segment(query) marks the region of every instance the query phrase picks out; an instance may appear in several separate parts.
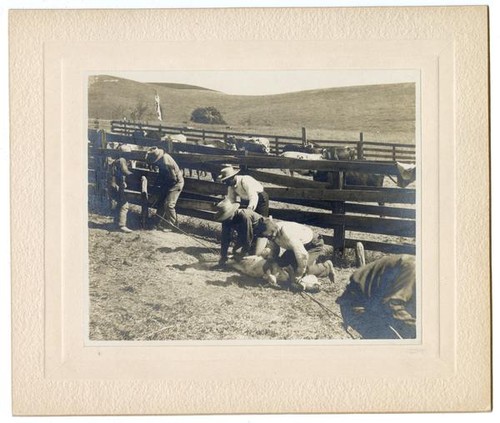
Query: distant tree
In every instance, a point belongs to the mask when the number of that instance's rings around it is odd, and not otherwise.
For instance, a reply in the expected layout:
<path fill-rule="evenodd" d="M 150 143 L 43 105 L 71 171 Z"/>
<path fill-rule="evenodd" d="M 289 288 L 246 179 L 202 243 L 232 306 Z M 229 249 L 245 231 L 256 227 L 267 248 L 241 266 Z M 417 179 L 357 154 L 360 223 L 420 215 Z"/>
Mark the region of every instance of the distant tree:
<path fill-rule="evenodd" d="M 146 102 L 142 99 L 137 102 L 137 103 L 130 113 L 130 117 L 132 121 L 140 121 L 144 119 L 148 114 L 149 116 L 148 110 L 148 106 Z"/>
<path fill-rule="evenodd" d="M 193 111 L 191 115 L 191 121 L 198 123 L 217 124 L 226 124 L 225 120 L 223 119 L 222 115 L 219 110 L 214 107 L 210 106 L 211 107 L 204 107 L 198 108 Z"/>
<path fill-rule="evenodd" d="M 112 114 L 111 118 L 114 119 L 121 119 L 125 116 L 129 116 L 130 115 L 130 111 L 126 109 L 123 105 L 116 105 L 112 110 Z"/>

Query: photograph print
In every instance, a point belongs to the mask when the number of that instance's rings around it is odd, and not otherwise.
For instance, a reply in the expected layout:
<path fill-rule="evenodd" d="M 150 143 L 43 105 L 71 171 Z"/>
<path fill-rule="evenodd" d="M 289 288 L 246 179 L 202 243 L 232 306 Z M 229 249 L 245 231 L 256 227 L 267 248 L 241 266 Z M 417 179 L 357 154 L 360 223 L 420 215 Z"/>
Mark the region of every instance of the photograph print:
<path fill-rule="evenodd" d="M 300 341 L 312 340 L 354 342 L 418 342 L 421 330 L 418 271 L 419 145 L 419 74 L 417 70 L 348 69 L 324 71 L 209 71 L 113 72 L 88 75 L 88 342 L 125 341 Z"/>

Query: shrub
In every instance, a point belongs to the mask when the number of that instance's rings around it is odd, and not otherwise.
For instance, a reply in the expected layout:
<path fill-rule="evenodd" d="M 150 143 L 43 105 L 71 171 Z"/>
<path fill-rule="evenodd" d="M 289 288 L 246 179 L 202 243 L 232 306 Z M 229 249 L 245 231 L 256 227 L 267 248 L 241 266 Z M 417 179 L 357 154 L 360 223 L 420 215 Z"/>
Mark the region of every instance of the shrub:
<path fill-rule="evenodd" d="M 190 120 L 197 123 L 218 124 L 226 124 L 219 110 L 212 106 L 210 107 L 201 107 L 196 109 L 192 112 Z"/>

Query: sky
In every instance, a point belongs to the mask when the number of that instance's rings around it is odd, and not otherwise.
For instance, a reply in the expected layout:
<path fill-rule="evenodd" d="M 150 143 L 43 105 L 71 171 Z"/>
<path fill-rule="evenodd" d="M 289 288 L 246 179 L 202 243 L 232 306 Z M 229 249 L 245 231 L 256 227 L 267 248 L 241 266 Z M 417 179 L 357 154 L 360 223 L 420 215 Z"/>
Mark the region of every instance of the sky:
<path fill-rule="evenodd" d="M 127 71 L 119 72 L 113 71 L 100 73 L 129 79 L 141 82 L 159 82 L 180 83 L 194 85 L 236 95 L 266 95 L 325 88 L 360 85 L 382 84 L 408 82 L 418 82 L 420 74 L 418 70 L 366 70 L 346 69 L 344 70 L 307 70 L 271 71 L 247 71 L 243 70 L 233 71 L 155 71 L 131 72 Z"/>

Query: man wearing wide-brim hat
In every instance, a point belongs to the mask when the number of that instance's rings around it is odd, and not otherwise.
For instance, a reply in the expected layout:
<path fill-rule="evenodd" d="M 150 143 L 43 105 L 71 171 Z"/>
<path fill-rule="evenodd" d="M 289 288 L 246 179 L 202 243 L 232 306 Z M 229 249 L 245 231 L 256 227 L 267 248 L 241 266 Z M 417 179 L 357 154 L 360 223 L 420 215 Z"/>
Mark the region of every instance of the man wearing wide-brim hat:
<path fill-rule="evenodd" d="M 174 159 L 161 148 L 153 147 L 147 151 L 145 159 L 150 164 L 157 166 L 159 170 L 159 174 L 156 182 L 160 187 L 159 198 L 157 204 L 157 218 L 156 227 L 161 230 L 168 231 L 177 228 L 177 216 L 175 207 L 184 185 L 184 180 L 183 173 Z"/>
<path fill-rule="evenodd" d="M 240 170 L 228 165 L 222 169 L 220 174 L 217 179 L 218 181 L 222 182 L 228 186 L 227 198 L 233 203 L 237 203 L 239 198 L 248 201 L 247 209 L 254 211 L 266 218 L 269 214 L 269 197 L 261 183 L 249 175 L 240 175 Z"/>
<path fill-rule="evenodd" d="M 264 217 L 250 209 L 240 209 L 238 203 L 232 203 L 227 197 L 216 205 L 216 212 L 213 220 L 222 222 L 221 245 L 221 257 L 219 261 L 219 265 L 224 265 L 228 259 L 228 251 L 232 239 L 233 231 L 237 234 L 233 252 L 237 255 L 242 256 L 250 254 L 261 254 L 268 241 L 264 238 L 255 237 L 254 230 L 259 224 Z"/>

